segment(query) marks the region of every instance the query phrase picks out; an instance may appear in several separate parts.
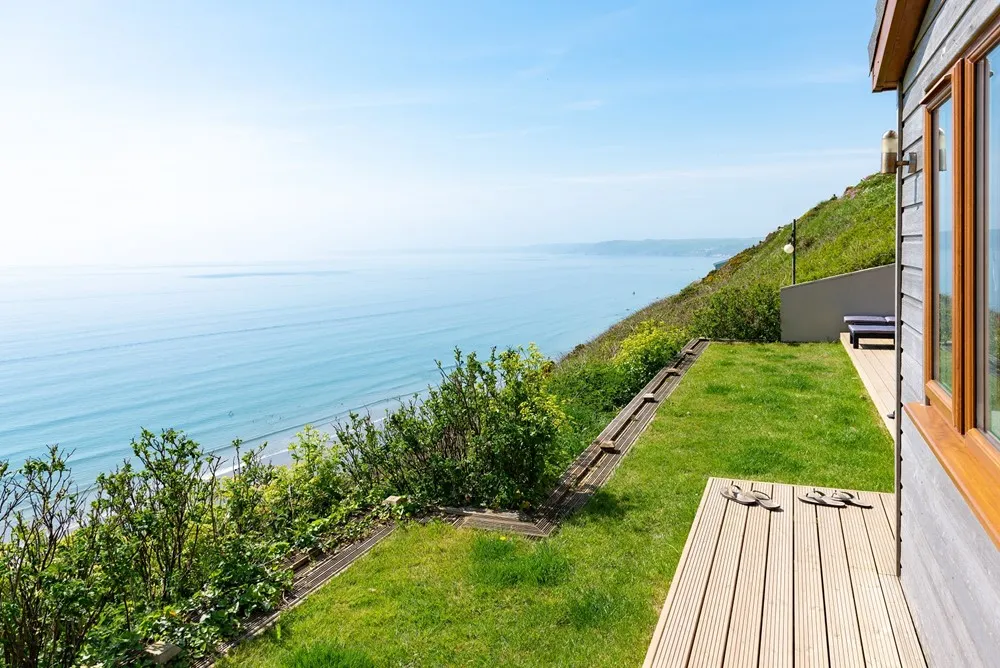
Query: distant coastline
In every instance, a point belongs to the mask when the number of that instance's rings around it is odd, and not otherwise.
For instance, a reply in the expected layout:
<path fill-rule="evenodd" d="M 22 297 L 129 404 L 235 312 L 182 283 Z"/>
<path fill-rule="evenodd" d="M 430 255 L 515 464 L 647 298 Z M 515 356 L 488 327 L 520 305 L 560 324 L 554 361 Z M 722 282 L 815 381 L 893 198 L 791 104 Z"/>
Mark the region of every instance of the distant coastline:
<path fill-rule="evenodd" d="M 700 239 L 656 239 L 634 240 L 616 240 L 588 243 L 568 243 L 533 245 L 523 248 L 526 250 L 557 254 L 601 256 L 688 257 L 699 257 L 720 258 L 729 257 L 759 242 L 761 238 L 755 237 L 742 238 Z"/>

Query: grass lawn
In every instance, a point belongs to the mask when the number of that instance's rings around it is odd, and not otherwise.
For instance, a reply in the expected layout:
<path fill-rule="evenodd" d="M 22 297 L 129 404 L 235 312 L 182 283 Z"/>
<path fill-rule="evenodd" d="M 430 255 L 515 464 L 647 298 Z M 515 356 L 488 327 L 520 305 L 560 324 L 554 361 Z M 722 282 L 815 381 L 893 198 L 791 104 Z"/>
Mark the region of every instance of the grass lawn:
<path fill-rule="evenodd" d="M 447 665 L 613 666 L 640 665 L 708 476 L 727 476 L 891 492 L 893 477 L 892 443 L 840 343 L 795 345 L 710 345 L 606 487 L 553 537 L 541 543 L 436 524 L 399 529 L 369 555 L 283 618 L 280 627 L 245 645 L 221 666 L 426 666 Z"/>

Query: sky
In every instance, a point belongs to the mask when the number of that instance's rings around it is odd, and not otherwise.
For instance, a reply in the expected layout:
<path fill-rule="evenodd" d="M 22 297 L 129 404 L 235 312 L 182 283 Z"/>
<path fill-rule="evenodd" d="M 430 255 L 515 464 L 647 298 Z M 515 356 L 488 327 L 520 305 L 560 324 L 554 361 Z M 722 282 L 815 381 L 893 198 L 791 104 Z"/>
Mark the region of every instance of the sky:
<path fill-rule="evenodd" d="M 761 236 L 878 169 L 879 137 L 894 124 L 894 96 L 871 93 L 866 51 L 874 17 L 874 0 L 559 1 L 237 2 L 37 2 L 0 3 L 0 266 L 320 260 L 358 251 L 479 247 L 621 239 Z"/>

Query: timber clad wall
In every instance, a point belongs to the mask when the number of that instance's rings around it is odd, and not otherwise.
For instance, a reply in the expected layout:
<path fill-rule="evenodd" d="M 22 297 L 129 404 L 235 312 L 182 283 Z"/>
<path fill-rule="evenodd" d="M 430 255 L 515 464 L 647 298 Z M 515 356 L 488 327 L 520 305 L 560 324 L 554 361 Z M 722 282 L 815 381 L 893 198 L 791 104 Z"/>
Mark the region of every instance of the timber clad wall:
<path fill-rule="evenodd" d="M 904 590 L 930 666 L 1000 666 L 1000 554 L 904 412 L 901 443 L 902 526 L 901 533 L 901 574 Z M 943 75 L 963 48 L 1000 7 L 1000 0 L 933 0 L 929 4 L 903 81 L 901 151 L 904 156 L 916 151 L 920 171 L 923 164 L 923 116 L 921 102 L 927 89 Z M 901 366 L 903 403 L 923 402 L 923 356 L 924 172 L 910 174 L 904 166 L 899 204 L 902 208 L 901 237 Z"/>

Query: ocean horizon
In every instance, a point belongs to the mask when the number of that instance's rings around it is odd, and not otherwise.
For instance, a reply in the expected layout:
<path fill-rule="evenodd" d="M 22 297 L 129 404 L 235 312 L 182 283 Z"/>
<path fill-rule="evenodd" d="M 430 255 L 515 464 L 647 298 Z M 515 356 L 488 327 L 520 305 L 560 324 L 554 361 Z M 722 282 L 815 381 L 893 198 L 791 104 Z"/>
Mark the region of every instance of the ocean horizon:
<path fill-rule="evenodd" d="M 609 256 L 528 250 L 350 255 L 324 262 L 123 267 L 8 268 L 0 271 L 0 309 L 5 327 L 0 332 L 0 458 L 16 466 L 54 444 L 74 453 L 70 461 L 77 482 L 85 486 L 130 455 L 130 442 L 141 430 L 181 429 L 209 450 L 229 457 L 233 439 L 241 438 L 249 448 L 267 441 L 266 453 L 280 462 L 291 437 L 307 423 L 327 432 L 351 411 L 380 413 L 399 400 L 421 392 L 438 378 L 436 359 L 449 366 L 456 346 L 466 353 L 534 344 L 549 358 L 560 357 L 630 313 L 708 273 L 718 256 Z"/>

